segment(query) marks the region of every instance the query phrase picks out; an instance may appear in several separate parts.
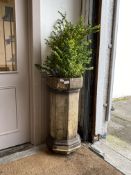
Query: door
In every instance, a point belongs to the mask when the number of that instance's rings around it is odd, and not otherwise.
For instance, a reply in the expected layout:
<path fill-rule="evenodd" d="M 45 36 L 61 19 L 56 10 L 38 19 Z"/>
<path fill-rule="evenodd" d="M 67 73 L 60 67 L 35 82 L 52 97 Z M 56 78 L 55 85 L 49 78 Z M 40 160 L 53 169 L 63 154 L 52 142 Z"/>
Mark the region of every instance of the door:
<path fill-rule="evenodd" d="M 113 79 L 115 60 L 116 54 L 116 50 L 117 32 L 118 28 L 119 8 L 120 0 L 114 1 L 116 0 L 103 0 L 102 3 L 101 24 L 100 40 L 99 57 L 97 78 L 97 91 L 96 104 L 96 108 L 95 135 L 100 135 L 104 138 L 107 134 L 107 129 L 108 123 L 110 119 L 111 106 L 112 102 L 112 97 Z"/>
<path fill-rule="evenodd" d="M 29 113 L 29 83 L 28 60 L 28 46 L 27 23 L 27 4 L 26 0 L 0 0 L 0 149 L 3 149 L 17 145 L 19 145 L 30 141 Z"/>

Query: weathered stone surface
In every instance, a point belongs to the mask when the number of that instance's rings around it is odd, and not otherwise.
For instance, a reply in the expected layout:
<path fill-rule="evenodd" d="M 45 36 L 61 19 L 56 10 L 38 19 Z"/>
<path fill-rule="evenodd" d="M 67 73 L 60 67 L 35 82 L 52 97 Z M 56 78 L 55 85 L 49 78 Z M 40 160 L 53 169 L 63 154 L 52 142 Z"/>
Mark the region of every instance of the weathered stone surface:
<path fill-rule="evenodd" d="M 68 106 L 68 96 L 59 94 L 56 94 L 56 136 L 55 138 L 59 140 L 61 139 L 65 139 L 67 135 L 67 122 L 66 118 L 68 115 L 67 104 Z"/>
<path fill-rule="evenodd" d="M 68 152 L 68 153 L 77 148 L 80 147 L 80 139 L 78 135 L 77 136 L 78 122 L 78 116 L 79 96 L 79 87 L 80 89 L 82 83 L 82 79 L 78 78 L 78 81 L 75 77 L 75 81 L 73 83 L 73 79 L 70 79 L 71 84 L 68 84 L 68 90 L 66 90 L 64 86 L 61 86 L 61 81 L 59 86 L 59 79 L 56 84 L 56 79 L 55 80 L 55 84 L 50 82 L 49 84 L 50 90 L 50 138 L 53 140 L 52 145 L 52 149 L 57 150 L 59 149 L 59 151 Z M 61 89 L 61 87 L 64 87 L 64 90 Z M 51 88 L 51 85 L 53 85 L 53 88 Z M 58 88 L 58 89 L 56 88 L 57 86 Z M 70 88 L 71 85 L 71 90 Z M 80 86 L 79 84 L 80 82 Z M 69 143 L 68 141 L 69 139 Z"/>
<path fill-rule="evenodd" d="M 78 119 L 78 109 L 79 95 L 79 91 L 76 92 L 72 93 L 58 94 L 57 92 L 57 94 L 50 92 L 50 124 L 51 122 L 50 129 L 50 135 L 58 140 L 63 139 L 70 139 L 77 135 Z"/>
<path fill-rule="evenodd" d="M 74 89 L 78 89 L 82 88 L 83 84 L 83 79 L 82 77 L 78 78 L 60 78 L 52 77 L 48 77 L 48 81 L 47 82 L 48 86 L 52 89 L 54 89 L 58 91 L 61 91 Z"/>
<path fill-rule="evenodd" d="M 63 154 L 68 154 L 75 151 L 76 149 L 80 148 L 81 144 L 81 140 L 79 135 L 77 134 L 74 138 L 70 139 L 61 140 L 57 140 L 51 137 L 48 138 L 47 142 L 48 148 L 55 152 Z"/>
<path fill-rule="evenodd" d="M 69 98 L 69 102 L 68 115 L 68 129 L 67 138 L 70 139 L 74 137 L 76 134 L 77 136 L 78 122 L 78 110 L 79 94 L 79 90 L 78 92 L 72 93 L 70 94 L 68 98 Z"/>

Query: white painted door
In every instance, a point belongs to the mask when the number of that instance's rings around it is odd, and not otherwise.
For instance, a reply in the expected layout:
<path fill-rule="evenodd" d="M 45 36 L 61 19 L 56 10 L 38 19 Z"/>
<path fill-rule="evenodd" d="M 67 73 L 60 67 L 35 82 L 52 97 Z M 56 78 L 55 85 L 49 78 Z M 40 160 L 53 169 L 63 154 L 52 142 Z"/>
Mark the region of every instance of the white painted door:
<path fill-rule="evenodd" d="M 96 107 L 96 120 L 95 131 L 95 135 L 100 135 L 105 137 L 107 134 L 107 130 L 108 122 L 110 119 L 110 115 L 112 102 L 112 98 L 113 78 L 115 61 L 116 49 L 117 34 L 118 24 L 119 10 L 119 6 L 120 0 L 114 1 L 116 0 L 103 0 L 102 3 L 101 22 L 100 43 L 99 53 L 98 74 L 97 92 Z"/>
<path fill-rule="evenodd" d="M 28 60 L 28 46 L 27 23 L 27 0 L 0 0 L 0 59 L 0 150 L 17 145 L 25 143 L 30 141 L 29 113 L 29 83 Z"/>

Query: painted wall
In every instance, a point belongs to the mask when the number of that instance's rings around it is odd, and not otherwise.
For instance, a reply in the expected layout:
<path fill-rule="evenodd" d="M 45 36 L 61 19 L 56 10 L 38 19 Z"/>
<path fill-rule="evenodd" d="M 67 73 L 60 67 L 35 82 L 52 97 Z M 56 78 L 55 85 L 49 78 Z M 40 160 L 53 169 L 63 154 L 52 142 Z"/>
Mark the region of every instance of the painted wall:
<path fill-rule="evenodd" d="M 65 13 L 66 11 L 67 17 L 67 18 L 73 22 L 79 21 L 78 20 L 80 16 L 81 4 L 81 0 L 47 0 L 41 0 L 41 37 L 42 55 L 42 59 L 45 59 L 49 51 L 48 50 L 47 46 L 45 44 L 45 38 L 46 40 L 49 36 L 51 32 L 56 21 L 60 16 L 58 13 L 58 11 Z"/>
<path fill-rule="evenodd" d="M 130 20 L 131 14 L 131 1 L 129 0 L 125 2 L 125 0 L 121 0 L 120 3 L 119 19 L 118 30 L 117 47 L 116 54 L 115 73 L 113 91 L 113 98 L 127 96 L 131 95 L 131 18 Z"/>

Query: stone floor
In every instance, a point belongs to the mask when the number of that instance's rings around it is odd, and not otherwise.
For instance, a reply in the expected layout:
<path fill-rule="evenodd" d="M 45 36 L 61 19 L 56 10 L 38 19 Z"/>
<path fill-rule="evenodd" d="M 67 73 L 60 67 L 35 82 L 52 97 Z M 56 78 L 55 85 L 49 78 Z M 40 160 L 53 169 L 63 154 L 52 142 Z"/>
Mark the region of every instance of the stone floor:
<path fill-rule="evenodd" d="M 121 98 L 113 100 L 113 103 L 114 111 L 112 111 L 111 121 L 109 122 L 108 129 L 107 144 L 111 146 L 114 149 L 131 161 L 131 97 L 124 97 L 126 98 Z"/>
<path fill-rule="evenodd" d="M 131 131 L 131 97 L 124 97 L 126 98 L 115 99 L 113 102 L 114 111 L 112 111 L 111 121 L 109 122 L 108 129 L 108 134 L 118 138 L 119 139 L 131 145 L 131 133 L 130 135 Z"/>
<path fill-rule="evenodd" d="M 131 175 L 131 97 L 123 97 L 125 98 L 114 99 L 113 101 L 113 105 L 114 111 L 113 109 L 111 119 L 108 125 L 108 134 L 106 139 L 107 140 L 103 139 L 99 142 L 98 142 L 93 145 L 94 149 L 98 150 L 108 162 L 109 162 L 114 166 L 125 174 L 127 175 Z"/>

